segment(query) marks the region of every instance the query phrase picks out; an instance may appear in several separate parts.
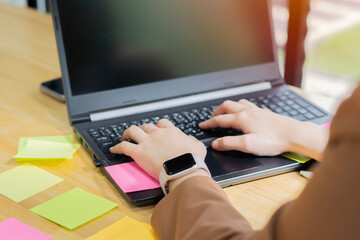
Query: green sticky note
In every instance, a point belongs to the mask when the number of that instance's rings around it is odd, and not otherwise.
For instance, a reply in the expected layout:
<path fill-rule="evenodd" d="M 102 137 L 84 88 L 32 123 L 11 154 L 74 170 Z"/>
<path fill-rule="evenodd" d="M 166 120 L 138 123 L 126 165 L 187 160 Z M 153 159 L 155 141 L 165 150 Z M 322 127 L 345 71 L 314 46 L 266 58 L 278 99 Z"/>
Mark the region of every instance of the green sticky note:
<path fill-rule="evenodd" d="M 118 205 L 115 203 L 110 201 L 85 191 L 79 188 L 75 188 L 63 194 L 37 206 L 31 209 L 35 213 L 69 229 L 73 229 L 105 213 L 116 207 Z"/>
<path fill-rule="evenodd" d="M 307 156 L 297 153 L 291 152 L 285 152 L 287 153 L 283 153 L 282 156 L 283 156 L 290 159 L 300 163 L 304 163 L 310 160 L 311 160 L 311 158 Z"/>
<path fill-rule="evenodd" d="M 71 159 L 76 151 L 80 148 L 80 144 L 65 143 L 37 140 L 29 139 L 25 147 L 17 154 L 13 157 L 21 159 L 17 161 L 22 161 L 30 159 L 34 160 L 51 159 Z"/>
<path fill-rule="evenodd" d="M 22 165 L 7 171 L 0 174 L 0 194 L 1 194 L 15 201 L 15 202 L 19 202 L 36 194 L 64 180 L 63 179 L 37 167 L 29 165 Z"/>

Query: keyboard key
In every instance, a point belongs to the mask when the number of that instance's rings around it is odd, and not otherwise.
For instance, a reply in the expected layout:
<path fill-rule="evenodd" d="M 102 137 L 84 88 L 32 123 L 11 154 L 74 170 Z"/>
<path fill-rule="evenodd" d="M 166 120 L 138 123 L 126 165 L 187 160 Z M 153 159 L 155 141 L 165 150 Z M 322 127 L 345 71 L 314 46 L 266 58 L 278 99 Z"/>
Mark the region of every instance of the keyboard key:
<path fill-rule="evenodd" d="M 269 108 L 264 104 L 260 104 L 259 107 L 265 109 Z"/>
<path fill-rule="evenodd" d="M 112 153 L 106 155 L 108 159 L 108 160 L 113 161 L 119 162 L 123 163 L 132 161 L 132 159 L 122 154 L 110 154 Z"/>
<path fill-rule="evenodd" d="M 94 140 L 98 143 L 109 141 L 111 141 L 110 137 L 104 136 L 103 137 L 95 138 Z"/>
<path fill-rule="evenodd" d="M 109 148 L 113 146 L 114 146 L 114 142 L 110 141 L 112 142 L 105 142 L 99 143 L 99 146 L 102 147 L 109 147 Z"/>
<path fill-rule="evenodd" d="M 196 139 L 197 138 L 201 138 L 200 137 L 204 136 L 205 133 L 204 132 L 200 130 L 199 132 L 195 134 Z"/>
<path fill-rule="evenodd" d="M 93 138 L 97 138 L 101 137 L 99 133 L 97 132 L 93 132 L 90 134 Z"/>
<path fill-rule="evenodd" d="M 292 118 L 293 118 L 300 121 L 305 121 L 308 119 L 302 115 L 295 115 L 297 116 L 292 116 Z"/>
<path fill-rule="evenodd" d="M 317 117 L 323 117 L 324 115 L 322 112 L 313 107 L 310 107 L 306 109 Z"/>
<path fill-rule="evenodd" d="M 211 108 L 212 112 L 219 107 L 217 106 L 219 105 L 215 105 L 211 106 Z"/>
<path fill-rule="evenodd" d="M 140 124 L 141 126 L 140 121 L 132 121 L 131 120 L 130 125 L 140 126 Z"/>
<path fill-rule="evenodd" d="M 110 154 L 110 150 L 109 149 L 111 148 L 107 147 L 102 147 L 104 148 L 101 148 L 104 153 L 106 154 Z"/>
<path fill-rule="evenodd" d="M 293 99 L 294 99 L 298 97 L 294 94 L 290 94 L 289 93 L 288 98 Z"/>
<path fill-rule="evenodd" d="M 186 129 L 185 131 L 184 129 L 184 133 L 190 136 L 193 136 L 194 134 L 192 129 Z"/>
<path fill-rule="evenodd" d="M 292 110 L 288 112 L 291 116 L 295 116 L 299 114 L 298 113 L 296 110 Z"/>
<path fill-rule="evenodd" d="M 279 107 L 276 108 L 272 110 L 277 113 L 281 113 L 284 111 Z"/>
<path fill-rule="evenodd" d="M 306 114 L 308 111 L 306 109 L 302 108 L 300 109 L 297 110 L 297 111 L 302 114 Z"/>
<path fill-rule="evenodd" d="M 278 103 L 282 101 L 278 98 L 276 97 L 273 97 L 272 100 L 272 102 L 276 103 L 277 104 Z"/>
<path fill-rule="evenodd" d="M 301 106 L 295 103 L 295 104 L 292 105 L 292 108 L 296 109 L 300 109 L 301 107 Z"/>
<path fill-rule="evenodd" d="M 310 113 L 308 113 L 304 114 L 305 117 L 310 120 L 315 118 L 315 116 L 314 115 Z"/>
<path fill-rule="evenodd" d="M 121 137 L 116 137 L 112 138 L 112 139 L 115 145 L 116 144 L 117 144 L 121 142 Z"/>
<path fill-rule="evenodd" d="M 262 103 L 266 105 L 269 104 L 270 104 L 270 100 L 269 99 L 266 99 L 262 100 Z"/>
<path fill-rule="evenodd" d="M 285 104 L 292 105 L 296 103 L 292 100 L 288 100 L 284 102 L 287 103 Z"/>
<path fill-rule="evenodd" d="M 281 107 L 282 107 L 286 106 L 285 102 L 278 102 L 277 105 Z"/>
<path fill-rule="evenodd" d="M 308 103 L 298 98 L 294 101 L 296 101 L 296 103 L 303 107 L 307 107 L 310 106 Z"/>
<path fill-rule="evenodd" d="M 285 101 L 288 99 L 286 96 L 283 95 L 279 97 L 280 100 Z"/>
<path fill-rule="evenodd" d="M 171 119 L 169 115 L 165 115 L 161 116 L 162 119 L 166 119 L 170 120 Z"/>
<path fill-rule="evenodd" d="M 283 109 L 288 112 L 289 111 L 291 111 L 293 109 L 289 106 L 284 106 Z"/>

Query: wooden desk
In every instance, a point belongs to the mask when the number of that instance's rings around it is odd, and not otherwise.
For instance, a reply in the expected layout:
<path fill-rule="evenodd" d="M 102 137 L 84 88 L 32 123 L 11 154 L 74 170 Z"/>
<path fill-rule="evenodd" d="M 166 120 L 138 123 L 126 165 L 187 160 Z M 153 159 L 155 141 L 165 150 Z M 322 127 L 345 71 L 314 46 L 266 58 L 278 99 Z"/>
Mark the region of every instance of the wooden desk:
<path fill-rule="evenodd" d="M 19 138 L 26 136 L 41 136 L 65 134 L 72 134 L 72 129 L 69 124 L 65 105 L 39 92 L 39 84 L 44 81 L 61 76 L 51 17 L 33 10 L 20 8 L 0 2 L 0 166 L 0 173 L 19 165 L 13 158 L 17 150 Z M 83 239 L 92 235 L 110 225 L 125 216 L 129 216 L 138 220 L 149 223 L 152 212 L 154 206 L 136 207 L 128 204 L 93 164 L 92 159 L 82 147 L 72 160 L 59 161 L 33 162 L 33 164 L 65 179 L 63 182 L 19 203 L 0 195 L 0 221 L 13 217 L 57 239 Z M 242 213 L 250 222 L 255 229 L 259 229 L 264 225 L 275 210 L 283 203 L 296 197 L 308 181 L 295 172 L 285 174 L 227 188 L 225 191 L 238 211 Z M 33 207 L 65 192 L 76 186 L 117 203 L 118 207 L 106 214 L 90 222 L 71 231 L 65 229 L 29 211 Z"/>

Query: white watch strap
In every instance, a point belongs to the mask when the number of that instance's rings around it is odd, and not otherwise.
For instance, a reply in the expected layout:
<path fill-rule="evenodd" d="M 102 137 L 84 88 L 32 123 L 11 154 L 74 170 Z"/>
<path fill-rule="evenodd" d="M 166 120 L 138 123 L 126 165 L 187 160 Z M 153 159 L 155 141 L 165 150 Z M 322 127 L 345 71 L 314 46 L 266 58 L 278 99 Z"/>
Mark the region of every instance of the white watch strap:
<path fill-rule="evenodd" d="M 165 196 L 166 194 L 167 196 L 168 191 L 167 186 L 168 178 L 167 180 L 166 174 L 164 169 L 162 169 L 159 176 L 159 180 L 162 190 Z"/>

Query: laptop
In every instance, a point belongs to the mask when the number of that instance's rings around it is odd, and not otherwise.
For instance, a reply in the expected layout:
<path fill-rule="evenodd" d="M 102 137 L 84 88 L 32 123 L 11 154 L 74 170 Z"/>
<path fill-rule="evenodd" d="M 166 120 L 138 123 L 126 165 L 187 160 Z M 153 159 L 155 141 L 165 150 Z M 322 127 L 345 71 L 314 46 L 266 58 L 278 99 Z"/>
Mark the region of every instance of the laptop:
<path fill-rule="evenodd" d="M 190 0 L 175 1 L 163 0 L 100 0 L 50 0 L 69 118 L 76 135 L 93 159 L 95 166 L 100 168 L 121 194 L 132 203 L 139 206 L 154 204 L 162 198 L 163 194 L 160 188 L 126 193 L 118 186 L 114 176 L 108 171 L 108 167 L 133 161 L 127 156 L 110 154 L 109 148 L 121 141 L 122 132 L 130 126 L 156 122 L 162 118 L 167 118 L 188 135 L 195 136 L 207 146 L 208 153 L 205 160 L 215 181 L 223 187 L 287 172 L 300 168 L 301 164 L 281 156 L 267 157 L 260 157 L 236 151 L 220 152 L 211 149 L 211 141 L 225 135 L 236 135 L 242 133 L 233 129 L 215 129 L 204 132 L 197 127 L 198 123 L 210 118 L 213 110 L 227 99 L 233 100 L 248 99 L 259 106 L 302 121 L 309 121 L 319 124 L 328 122 L 331 116 L 324 110 L 303 98 L 286 86 L 279 69 L 269 0 L 230 0 L 224 1 Z"/>

